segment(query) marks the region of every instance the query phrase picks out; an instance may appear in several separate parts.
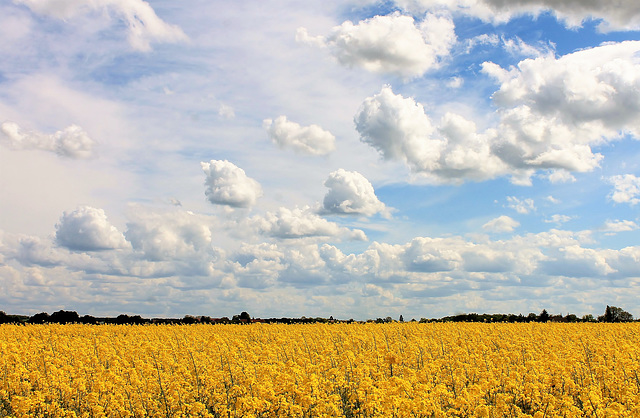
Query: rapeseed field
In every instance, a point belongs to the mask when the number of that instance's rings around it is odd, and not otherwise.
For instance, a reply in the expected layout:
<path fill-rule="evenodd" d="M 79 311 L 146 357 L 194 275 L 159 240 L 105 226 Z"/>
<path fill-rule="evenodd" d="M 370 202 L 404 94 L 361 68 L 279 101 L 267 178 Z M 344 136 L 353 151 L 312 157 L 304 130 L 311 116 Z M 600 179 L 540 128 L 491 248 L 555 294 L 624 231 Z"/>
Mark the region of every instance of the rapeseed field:
<path fill-rule="evenodd" d="M 0 417 L 539 417 L 640 417 L 640 323 L 621 324 L 585 323 L 574 324 L 538 323 L 515 324 L 421 323 L 410 322 L 385 324 L 229 325 L 136 326 L 126 325 L 0 325 Z"/>

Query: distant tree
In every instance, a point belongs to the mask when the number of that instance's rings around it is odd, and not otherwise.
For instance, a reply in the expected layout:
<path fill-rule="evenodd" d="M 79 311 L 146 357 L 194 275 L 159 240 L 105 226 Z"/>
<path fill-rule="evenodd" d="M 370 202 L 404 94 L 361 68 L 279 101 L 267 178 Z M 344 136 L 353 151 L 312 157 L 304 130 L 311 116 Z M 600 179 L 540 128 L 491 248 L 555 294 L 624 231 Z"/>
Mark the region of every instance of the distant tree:
<path fill-rule="evenodd" d="M 81 317 L 80 318 L 80 322 L 84 324 L 97 324 L 98 322 L 96 318 L 90 315 L 85 315 Z"/>
<path fill-rule="evenodd" d="M 30 317 L 28 321 L 29 323 L 36 324 L 41 324 L 48 323 L 49 321 L 49 314 L 45 312 L 41 312 Z"/>
<path fill-rule="evenodd" d="M 63 324 L 72 323 L 76 323 L 80 322 L 80 318 L 77 312 L 73 311 L 67 311 L 61 310 L 53 313 L 49 318 L 49 322 Z"/>
<path fill-rule="evenodd" d="M 529 322 L 533 322 L 537 321 L 537 315 L 534 313 L 529 313 L 527 317 L 526 316 L 526 321 Z"/>
<path fill-rule="evenodd" d="M 569 322 L 573 323 L 578 322 L 578 319 L 576 315 L 574 314 L 567 314 L 565 317 L 565 322 Z"/>
<path fill-rule="evenodd" d="M 115 322 L 117 324 L 143 324 L 147 322 L 146 320 L 145 320 L 139 315 L 130 316 L 126 314 L 121 314 L 116 317 Z"/>
<path fill-rule="evenodd" d="M 198 320 L 194 317 L 191 315 L 185 315 L 181 322 L 184 324 L 194 324 L 198 322 Z"/>
<path fill-rule="evenodd" d="M 251 316 L 246 311 L 242 311 L 239 317 L 239 318 L 241 321 L 245 321 L 250 322 L 251 320 Z"/>
<path fill-rule="evenodd" d="M 621 308 L 607 305 L 603 316 L 599 316 L 598 319 L 601 322 L 629 322 L 633 320 L 633 315 L 625 311 Z"/>
<path fill-rule="evenodd" d="M 404 320 L 403 315 L 400 315 L 399 320 L 399 322 L 404 322 Z"/>
<path fill-rule="evenodd" d="M 548 322 L 550 316 L 546 310 L 544 308 L 538 317 L 538 321 L 541 322 Z"/>
<path fill-rule="evenodd" d="M 592 314 L 586 314 L 582 317 L 582 321 L 585 322 L 595 322 L 596 320 Z"/>

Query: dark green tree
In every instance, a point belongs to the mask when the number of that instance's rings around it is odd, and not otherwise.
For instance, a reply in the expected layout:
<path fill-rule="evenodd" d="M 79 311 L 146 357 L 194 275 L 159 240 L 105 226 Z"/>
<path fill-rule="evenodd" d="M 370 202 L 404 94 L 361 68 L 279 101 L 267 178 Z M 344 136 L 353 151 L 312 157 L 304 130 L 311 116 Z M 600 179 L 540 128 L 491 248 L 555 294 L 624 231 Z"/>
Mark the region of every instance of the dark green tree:
<path fill-rule="evenodd" d="M 538 321 L 541 322 L 548 322 L 550 316 L 546 310 L 544 308 L 538 317 Z"/>
<path fill-rule="evenodd" d="M 607 305 L 603 316 L 599 316 L 598 319 L 601 322 L 610 322 L 608 323 L 617 322 L 628 322 L 633 321 L 633 315 L 625 311 L 621 308 Z"/>

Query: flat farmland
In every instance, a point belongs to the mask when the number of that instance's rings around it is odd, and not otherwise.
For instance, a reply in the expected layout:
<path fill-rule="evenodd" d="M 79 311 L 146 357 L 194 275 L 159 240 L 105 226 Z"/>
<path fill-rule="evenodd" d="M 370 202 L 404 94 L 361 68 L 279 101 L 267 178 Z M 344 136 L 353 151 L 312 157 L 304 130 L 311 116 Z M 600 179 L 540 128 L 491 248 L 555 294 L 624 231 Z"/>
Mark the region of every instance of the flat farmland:
<path fill-rule="evenodd" d="M 503 324 L 455 323 L 409 323 L 381 324 L 318 324 L 296 325 L 264 324 L 240 325 L 0 325 L 0 417 L 408 417 L 640 417 L 640 323 L 617 324 L 591 323 L 568 324 L 552 323 Z"/>

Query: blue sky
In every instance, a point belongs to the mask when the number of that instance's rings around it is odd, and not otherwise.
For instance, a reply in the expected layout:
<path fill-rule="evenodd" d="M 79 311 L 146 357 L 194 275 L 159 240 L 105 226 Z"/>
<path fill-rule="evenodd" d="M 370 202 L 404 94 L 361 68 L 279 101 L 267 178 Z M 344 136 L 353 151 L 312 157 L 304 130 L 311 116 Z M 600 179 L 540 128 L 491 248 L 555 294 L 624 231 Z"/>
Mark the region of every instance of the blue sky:
<path fill-rule="evenodd" d="M 14 0 L 0 3 L 0 235 L 0 310 L 22 314 L 64 309 L 92 315 L 139 314 L 145 316 L 232 315 L 245 310 L 258 317 L 317 316 L 361 319 L 402 315 L 406 318 L 437 317 L 463 312 L 601 314 L 607 304 L 619 306 L 639 317 L 640 261 L 638 204 L 640 200 L 640 8 L 630 0 L 613 7 L 605 1 L 496 0 L 296 1 L 244 2 L 193 1 L 186 3 L 135 0 L 59 1 Z"/>

